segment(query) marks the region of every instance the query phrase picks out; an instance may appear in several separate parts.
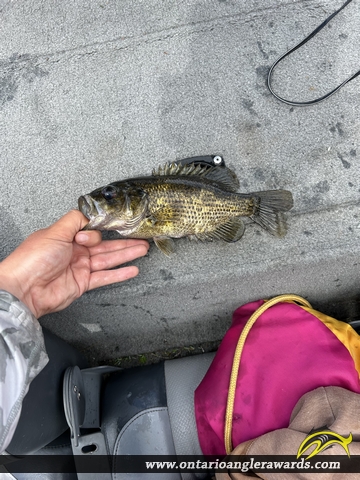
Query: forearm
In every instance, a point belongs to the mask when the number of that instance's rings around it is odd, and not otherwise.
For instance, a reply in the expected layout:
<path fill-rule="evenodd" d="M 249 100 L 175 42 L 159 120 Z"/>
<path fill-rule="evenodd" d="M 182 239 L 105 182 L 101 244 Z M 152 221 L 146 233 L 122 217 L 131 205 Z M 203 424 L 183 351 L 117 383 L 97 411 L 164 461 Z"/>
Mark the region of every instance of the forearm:
<path fill-rule="evenodd" d="M 0 262 L 0 291 L 4 291 L 10 293 L 24 304 L 34 313 L 33 305 L 31 303 L 31 296 L 29 290 L 29 283 L 31 283 L 31 279 L 36 271 L 35 267 L 30 268 L 26 268 L 26 262 L 27 258 L 31 258 L 31 249 L 23 248 L 25 246 L 21 245 L 10 254 L 10 255 Z"/>
<path fill-rule="evenodd" d="M 3 267 L 4 261 L 0 263 L 0 292 L 4 291 L 12 295 L 18 300 L 24 303 L 23 298 L 23 293 L 20 286 L 19 286 L 14 278 L 13 274 L 7 272 Z M 0 312 L 2 311 L 2 307 L 0 307 Z"/>
<path fill-rule="evenodd" d="M 32 379 L 44 368 L 48 361 L 41 326 L 29 309 L 15 297 L 4 290 L 0 290 L 0 414 L 2 412 L 2 420 L 0 424 L 0 452 L 4 451 L 10 442 L 17 425 L 21 410 L 23 399 L 27 392 Z"/>

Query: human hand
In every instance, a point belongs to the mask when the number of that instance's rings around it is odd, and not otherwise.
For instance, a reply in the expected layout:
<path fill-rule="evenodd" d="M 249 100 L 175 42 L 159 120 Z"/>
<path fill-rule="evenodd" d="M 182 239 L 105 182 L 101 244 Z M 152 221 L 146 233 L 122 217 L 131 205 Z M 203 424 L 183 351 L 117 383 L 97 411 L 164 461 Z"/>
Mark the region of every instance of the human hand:
<path fill-rule="evenodd" d="M 113 270 L 108 270 L 147 254 L 149 246 L 147 240 L 125 239 L 102 241 L 100 231 L 80 231 L 89 221 L 80 211 L 72 210 L 51 226 L 33 233 L 13 252 L 0 263 L 0 289 L 4 289 L 15 296 L 30 308 L 36 319 L 47 313 L 62 310 L 87 291 L 99 287 L 126 280 L 134 277 L 140 272 L 136 266 L 128 266 Z"/>

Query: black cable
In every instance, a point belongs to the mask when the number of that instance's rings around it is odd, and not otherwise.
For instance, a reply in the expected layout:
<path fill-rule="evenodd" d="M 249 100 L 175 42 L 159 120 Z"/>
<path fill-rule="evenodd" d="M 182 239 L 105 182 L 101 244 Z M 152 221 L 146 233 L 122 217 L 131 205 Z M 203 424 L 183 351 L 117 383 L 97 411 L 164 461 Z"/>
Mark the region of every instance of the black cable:
<path fill-rule="evenodd" d="M 324 28 L 335 16 L 349 4 L 353 0 L 347 0 L 338 10 L 331 14 L 328 18 L 303 40 L 284 54 L 279 57 L 270 68 L 267 79 L 267 84 L 270 91 L 278 100 L 286 104 L 293 106 L 307 106 L 316 104 L 330 97 L 340 89 L 346 84 L 355 78 L 360 74 L 360 70 L 355 73 L 348 78 L 333 90 L 323 96 L 313 100 L 305 102 L 301 102 L 291 101 L 283 98 L 278 95 L 273 91 L 271 83 L 272 77 L 273 72 L 276 66 L 287 56 L 302 46 L 306 43 Z"/>

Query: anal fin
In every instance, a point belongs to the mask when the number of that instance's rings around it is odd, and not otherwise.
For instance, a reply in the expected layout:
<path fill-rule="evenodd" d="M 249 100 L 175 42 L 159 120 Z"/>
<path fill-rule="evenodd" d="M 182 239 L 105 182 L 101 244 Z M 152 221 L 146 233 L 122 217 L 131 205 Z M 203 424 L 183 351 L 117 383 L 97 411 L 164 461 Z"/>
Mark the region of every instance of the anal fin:
<path fill-rule="evenodd" d="M 200 241 L 211 241 L 215 239 L 220 239 L 230 243 L 238 241 L 244 234 L 245 228 L 243 221 L 239 218 L 232 218 L 226 222 L 227 223 L 222 224 L 212 231 L 195 235 Z"/>

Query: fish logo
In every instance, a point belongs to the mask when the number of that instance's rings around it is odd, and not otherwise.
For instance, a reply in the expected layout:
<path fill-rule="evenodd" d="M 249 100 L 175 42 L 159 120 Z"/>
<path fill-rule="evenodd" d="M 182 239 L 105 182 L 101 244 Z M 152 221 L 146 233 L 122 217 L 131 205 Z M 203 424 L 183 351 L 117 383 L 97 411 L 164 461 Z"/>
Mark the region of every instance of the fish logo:
<path fill-rule="evenodd" d="M 349 458 L 350 454 L 348 446 L 352 441 L 353 438 L 351 432 L 348 437 L 345 437 L 329 430 L 324 429 L 315 432 L 311 432 L 304 440 L 301 444 L 298 450 L 297 454 L 297 458 L 304 454 L 310 447 L 315 446 L 314 450 L 304 459 L 308 459 L 316 455 L 329 448 L 334 444 L 338 444 L 342 446 L 346 452 Z"/>

